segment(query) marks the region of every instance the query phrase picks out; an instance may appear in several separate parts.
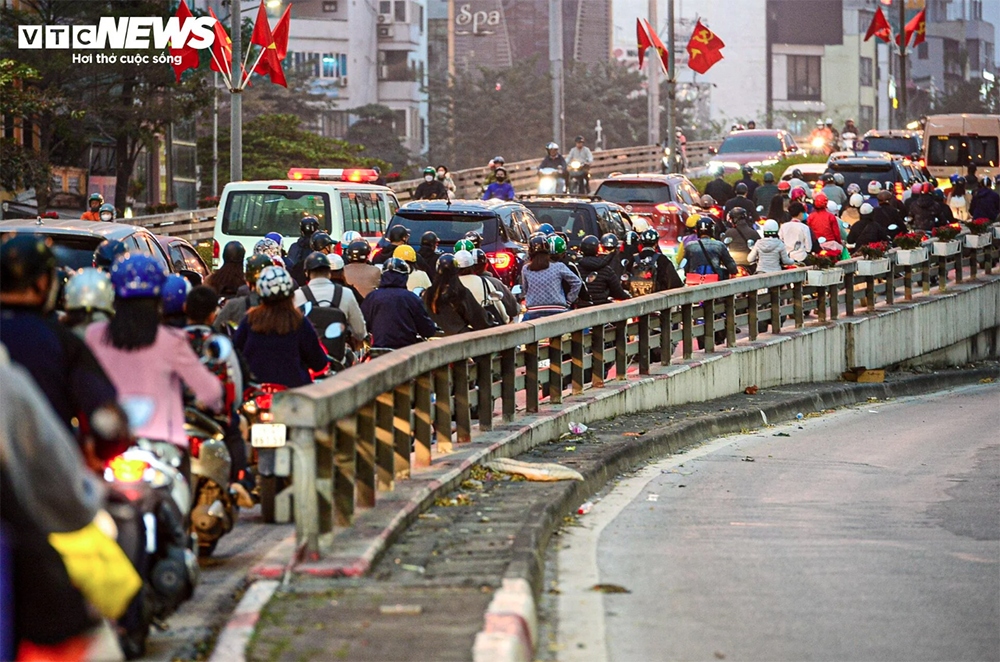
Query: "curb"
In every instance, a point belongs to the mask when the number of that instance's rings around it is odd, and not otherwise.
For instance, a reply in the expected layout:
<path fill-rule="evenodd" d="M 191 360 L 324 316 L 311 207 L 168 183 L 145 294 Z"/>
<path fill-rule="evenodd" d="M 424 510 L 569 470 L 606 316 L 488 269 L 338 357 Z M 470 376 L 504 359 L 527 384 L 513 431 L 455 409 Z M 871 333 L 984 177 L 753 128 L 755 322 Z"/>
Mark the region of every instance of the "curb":
<path fill-rule="evenodd" d="M 259 619 L 260 613 L 278 587 L 280 582 L 273 580 L 263 580 L 251 584 L 221 632 L 209 662 L 232 662 L 245 660 L 245 651 Z"/>
<path fill-rule="evenodd" d="M 873 384 L 835 383 L 820 391 L 791 398 L 777 405 L 703 415 L 651 431 L 636 440 L 622 444 L 598 465 L 583 471 L 584 481 L 567 481 L 556 499 L 535 506 L 528 514 L 512 545 L 513 557 L 505 573 L 502 588 L 497 591 L 484 617 L 484 627 L 476 636 L 473 651 L 473 662 L 519 662 L 532 660 L 537 640 L 537 603 L 543 589 L 544 558 L 551 535 L 563 525 L 563 517 L 572 512 L 577 505 L 599 491 L 616 475 L 651 457 L 674 453 L 711 438 L 772 423 L 794 420 L 797 413 L 822 411 L 854 404 L 875 397 L 882 399 L 918 395 L 997 378 L 998 370 L 992 367 L 944 373 L 924 374 L 890 383 Z"/>

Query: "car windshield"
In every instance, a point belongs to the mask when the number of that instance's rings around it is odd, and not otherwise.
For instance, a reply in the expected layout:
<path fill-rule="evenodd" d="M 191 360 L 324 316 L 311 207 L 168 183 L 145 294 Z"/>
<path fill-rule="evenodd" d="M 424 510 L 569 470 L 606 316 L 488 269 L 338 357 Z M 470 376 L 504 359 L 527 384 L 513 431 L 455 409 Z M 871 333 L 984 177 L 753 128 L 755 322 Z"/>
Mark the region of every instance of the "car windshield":
<path fill-rule="evenodd" d="M 437 235 L 441 246 L 452 246 L 470 231 L 475 231 L 482 235 L 484 244 L 490 244 L 497 241 L 496 217 L 490 216 L 476 216 L 464 214 L 440 213 L 417 213 L 409 211 L 404 215 L 397 213 L 390 222 L 389 228 L 400 225 L 410 229 L 410 244 L 418 245 L 421 237 L 425 232 L 432 231 Z"/>
<path fill-rule="evenodd" d="M 776 136 L 770 135 L 752 135 L 748 136 L 731 136 L 726 138 L 718 150 L 718 154 L 735 153 L 746 153 L 765 152 L 772 153 L 781 151 L 782 147 L 780 139 Z"/>
<path fill-rule="evenodd" d="M 943 136 L 934 136 L 929 139 L 927 163 L 931 166 L 955 166 L 964 167 L 970 164 L 987 167 L 996 167 L 998 160 L 998 141 L 997 137 Z"/>
<path fill-rule="evenodd" d="M 899 177 L 892 164 L 884 163 L 846 164 L 839 162 L 831 164 L 831 170 L 835 173 L 843 174 L 845 181 L 845 187 L 853 183 L 860 186 L 862 193 L 866 192 L 868 184 L 873 180 L 880 182 L 891 181 L 895 182 Z"/>
<path fill-rule="evenodd" d="M 262 191 L 234 191 L 228 196 L 223 214 L 222 229 L 224 234 L 235 236 L 263 236 L 271 232 L 277 232 L 285 236 L 297 237 L 300 232 L 300 219 L 308 215 L 315 216 L 319 221 L 322 230 L 330 231 L 330 203 L 328 194 L 310 191 L 264 190 Z"/>
<path fill-rule="evenodd" d="M 588 234 L 595 234 L 597 231 L 586 209 L 579 207 L 556 207 L 548 205 L 532 204 L 528 201 L 525 205 L 533 212 L 538 224 L 548 223 L 552 225 L 556 231 L 563 232 L 568 236 L 571 245 L 576 245 Z"/>
<path fill-rule="evenodd" d="M 670 187 L 666 183 L 652 182 L 624 182 L 606 181 L 598 188 L 597 195 L 602 199 L 622 205 L 633 204 L 658 204 L 671 201 Z"/>
<path fill-rule="evenodd" d="M 867 139 L 868 151 L 880 151 L 909 156 L 920 151 L 916 139 L 909 137 L 871 137 Z"/>
<path fill-rule="evenodd" d="M 46 236 L 52 240 L 52 250 L 58 265 L 76 270 L 81 268 L 93 266 L 93 252 L 102 240 L 97 237 L 50 234 Z"/>

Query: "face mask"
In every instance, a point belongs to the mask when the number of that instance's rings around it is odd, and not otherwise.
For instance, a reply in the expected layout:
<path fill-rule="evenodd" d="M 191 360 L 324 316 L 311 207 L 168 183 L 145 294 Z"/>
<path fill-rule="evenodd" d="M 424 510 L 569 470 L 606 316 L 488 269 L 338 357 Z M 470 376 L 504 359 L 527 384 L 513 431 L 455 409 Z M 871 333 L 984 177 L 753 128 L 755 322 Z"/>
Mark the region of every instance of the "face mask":
<path fill-rule="evenodd" d="M 424 177 L 425 181 L 429 182 L 433 180 L 435 178 L 431 175 L 425 175 Z"/>
<path fill-rule="evenodd" d="M 504 181 L 506 177 L 504 174 L 500 173 L 499 172 L 496 176 L 497 181 L 500 182 Z"/>
<path fill-rule="evenodd" d="M 444 171 L 438 171 L 437 174 L 437 178 L 442 180 L 445 178 L 446 174 L 446 172 Z"/>
<path fill-rule="evenodd" d="M 104 221 L 108 222 L 112 220 L 113 216 L 110 212 L 105 212 L 100 214 L 100 217 L 102 221 Z"/>

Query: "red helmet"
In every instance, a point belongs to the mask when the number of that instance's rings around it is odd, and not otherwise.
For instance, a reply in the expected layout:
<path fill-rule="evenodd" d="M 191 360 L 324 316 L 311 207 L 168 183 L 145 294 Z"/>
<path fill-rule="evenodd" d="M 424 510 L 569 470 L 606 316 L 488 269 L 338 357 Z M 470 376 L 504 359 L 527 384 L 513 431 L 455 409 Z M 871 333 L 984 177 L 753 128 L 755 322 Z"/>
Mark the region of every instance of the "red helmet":
<path fill-rule="evenodd" d="M 825 194 L 819 193 L 814 198 L 814 206 L 818 209 L 825 209 L 828 202 L 828 198 Z"/>
<path fill-rule="evenodd" d="M 777 186 L 778 190 L 781 191 L 788 191 L 790 188 L 790 183 L 787 181 L 780 181 Z"/>

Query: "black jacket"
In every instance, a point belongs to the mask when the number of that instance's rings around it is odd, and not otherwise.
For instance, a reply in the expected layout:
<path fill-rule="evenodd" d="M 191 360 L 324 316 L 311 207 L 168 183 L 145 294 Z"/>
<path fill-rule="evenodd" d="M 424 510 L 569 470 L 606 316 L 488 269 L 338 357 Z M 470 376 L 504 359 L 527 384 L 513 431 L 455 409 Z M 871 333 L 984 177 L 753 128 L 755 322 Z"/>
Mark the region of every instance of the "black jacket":
<path fill-rule="evenodd" d="M 911 202 L 909 210 L 914 229 L 926 231 L 930 231 L 937 227 L 946 223 L 941 209 L 939 204 L 930 194 L 922 194 L 913 199 L 911 197 Z M 948 217 L 952 216 L 948 211 Z"/>
<path fill-rule="evenodd" d="M 753 202 L 754 196 L 756 189 L 761 185 L 750 177 L 744 174 L 743 178 L 739 181 L 747 185 L 748 191 L 746 197 Z"/>
<path fill-rule="evenodd" d="M 709 182 L 705 188 L 704 193 L 713 197 L 719 205 L 723 205 L 735 196 L 734 187 L 720 177 Z"/>
<path fill-rule="evenodd" d="M 414 192 L 413 199 L 448 199 L 447 190 L 442 182 L 434 178 L 432 181 L 424 181 L 420 183 Z"/>
<path fill-rule="evenodd" d="M 906 226 L 902 216 L 891 203 L 887 205 L 881 205 L 873 211 L 873 217 L 876 222 L 885 229 L 887 234 L 890 239 L 900 234 L 907 232 Z M 890 226 L 895 226 L 895 229 L 890 229 Z"/>
<path fill-rule="evenodd" d="M 848 244 L 855 245 L 855 248 L 873 243 L 888 241 L 889 237 L 885 229 L 874 219 L 873 215 L 861 216 L 861 219 L 852 225 L 846 240 Z"/>
<path fill-rule="evenodd" d="M 991 189 L 980 186 L 976 190 L 972 197 L 969 208 L 972 219 L 986 218 L 992 221 L 996 220 L 1000 212 L 1000 194 Z"/>
<path fill-rule="evenodd" d="M 439 305 L 436 313 L 432 311 L 430 315 L 433 320 L 444 332 L 446 336 L 454 335 L 472 330 L 479 330 L 489 328 L 489 324 L 482 306 L 470 291 L 461 285 L 459 295 L 455 300 Z M 429 298 L 430 290 L 425 290 L 424 301 L 430 311 Z"/>
<path fill-rule="evenodd" d="M 692 273 L 718 273 L 720 281 L 736 275 L 737 267 L 725 244 L 717 240 L 705 237 L 701 237 L 699 241 L 692 241 L 685 244 L 684 257 L 688 261 L 684 271 Z M 709 267 L 707 271 L 702 267 Z"/>
<path fill-rule="evenodd" d="M 544 157 L 538 167 L 539 169 L 548 168 L 555 168 L 560 169 L 565 175 L 567 172 L 567 163 L 563 155 L 560 154 L 553 158 L 547 155 Z"/>
<path fill-rule="evenodd" d="M 288 250 L 286 262 L 289 265 L 294 265 L 304 261 L 305 257 L 309 255 L 312 251 L 310 244 L 310 238 L 304 237 L 299 237 L 293 245 Z"/>
<path fill-rule="evenodd" d="M 682 287 L 684 284 L 677 273 L 673 263 L 667 256 L 660 253 L 658 249 L 647 248 L 643 248 L 636 256 L 633 261 L 633 266 L 637 260 L 648 257 L 651 254 L 655 253 L 657 257 L 656 263 L 657 267 L 655 290 L 656 292 Z"/>
<path fill-rule="evenodd" d="M 380 286 L 366 297 L 360 306 L 373 341 L 373 346 L 397 349 L 419 342 L 436 334 L 437 328 L 425 309 L 421 299 L 406 288 L 407 275 L 391 271 L 382 274 Z"/>
<path fill-rule="evenodd" d="M 736 264 L 751 269 L 752 267 L 748 260 L 748 256 L 751 248 L 747 243 L 751 241 L 759 241 L 761 237 L 757 231 L 742 220 L 734 227 L 728 229 L 725 234 L 724 238 L 731 238 L 732 240 L 728 247 L 729 252 Z"/>
<path fill-rule="evenodd" d="M 753 203 L 749 197 L 735 196 L 725 203 L 724 209 L 726 216 L 733 209 L 737 207 L 741 207 L 746 210 L 750 218 L 755 223 L 760 217 Z"/>
<path fill-rule="evenodd" d="M 631 298 L 622 286 L 620 274 L 616 271 L 614 266 L 616 262 L 620 265 L 618 252 L 600 256 L 586 256 L 579 259 L 578 266 L 581 277 L 588 289 L 593 305 L 607 303 L 613 300 L 622 300 Z"/>
<path fill-rule="evenodd" d="M 417 267 L 427 273 L 432 280 L 436 271 L 437 260 L 443 253 L 426 246 L 421 246 L 417 253 Z"/>

